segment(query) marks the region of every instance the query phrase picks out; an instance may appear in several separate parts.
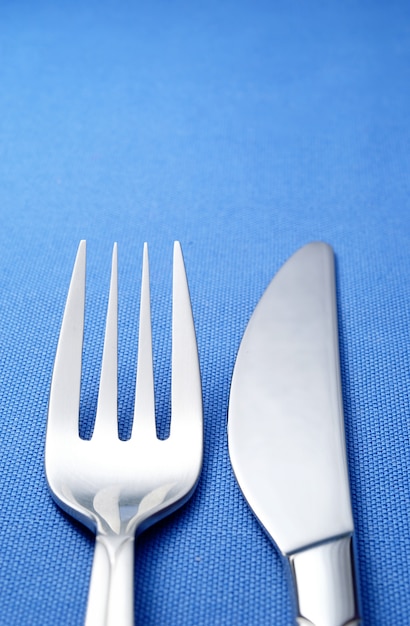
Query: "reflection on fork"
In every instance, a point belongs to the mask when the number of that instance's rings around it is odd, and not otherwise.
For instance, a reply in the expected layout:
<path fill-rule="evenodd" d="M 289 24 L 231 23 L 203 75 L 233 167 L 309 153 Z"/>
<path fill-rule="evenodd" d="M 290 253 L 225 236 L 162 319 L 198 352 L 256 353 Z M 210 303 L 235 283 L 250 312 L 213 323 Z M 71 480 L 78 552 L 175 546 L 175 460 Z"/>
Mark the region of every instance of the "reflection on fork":
<path fill-rule="evenodd" d="M 147 244 L 144 248 L 140 312 L 138 360 L 134 416 L 131 438 L 125 442 L 118 438 L 117 402 L 117 245 L 113 251 L 111 278 L 100 383 L 94 431 L 91 440 L 80 439 L 78 432 L 82 351 L 84 323 L 86 246 L 83 240 L 79 247 L 69 290 L 55 360 L 50 393 L 45 456 L 46 475 L 52 495 L 61 508 L 96 532 L 95 551 L 86 616 L 86 626 L 130 626 L 134 623 L 133 588 L 134 542 L 137 533 L 185 503 L 192 493 L 198 480 L 202 464 L 203 436 L 202 397 L 197 347 L 188 287 L 180 243 L 174 243 L 172 338 L 172 375 L 170 436 L 164 441 L 156 436 L 148 256 Z"/>

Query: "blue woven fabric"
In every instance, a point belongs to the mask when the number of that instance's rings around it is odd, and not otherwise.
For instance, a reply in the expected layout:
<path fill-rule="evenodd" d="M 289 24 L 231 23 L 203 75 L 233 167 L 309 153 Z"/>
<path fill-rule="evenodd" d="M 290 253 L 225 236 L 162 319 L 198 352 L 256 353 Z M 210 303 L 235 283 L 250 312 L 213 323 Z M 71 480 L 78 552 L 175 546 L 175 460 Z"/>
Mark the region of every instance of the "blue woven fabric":
<path fill-rule="evenodd" d="M 410 5 L 405 2 L 280 2 L 214 0 L 203 3 L 88 0 L 56 3 L 44 1 L 0 4 L 0 336 L 1 340 L 0 501 L 0 624 L 10 626 L 78 626 L 83 623 L 93 551 L 93 536 L 60 512 L 49 495 L 43 468 L 48 395 L 61 318 L 77 245 L 82 237 L 88 240 L 87 304 L 81 408 L 81 433 L 89 434 L 96 405 L 112 243 L 119 243 L 119 411 L 122 434 L 127 435 L 133 403 L 142 243 L 149 241 L 151 258 L 156 397 L 159 431 L 166 432 L 169 415 L 172 241 L 182 241 L 191 293 L 202 369 L 205 430 L 204 466 L 198 489 L 185 507 L 141 535 L 136 546 L 135 615 L 138 626 L 283 626 L 292 624 L 291 598 L 281 560 L 242 497 L 230 468 L 226 432 L 229 385 L 237 350 L 249 317 L 265 288 L 284 261 L 303 244 L 316 239 L 329 242 L 336 252 L 340 342 L 348 457 L 356 533 L 364 626 L 408 626 L 410 617 L 409 443 L 410 201 Z"/>

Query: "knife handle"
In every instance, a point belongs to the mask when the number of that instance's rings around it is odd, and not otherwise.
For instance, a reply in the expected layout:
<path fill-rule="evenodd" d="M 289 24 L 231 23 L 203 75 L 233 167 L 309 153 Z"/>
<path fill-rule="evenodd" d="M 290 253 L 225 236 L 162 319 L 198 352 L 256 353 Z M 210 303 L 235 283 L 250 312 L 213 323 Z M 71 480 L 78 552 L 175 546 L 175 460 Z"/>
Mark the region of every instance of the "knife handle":
<path fill-rule="evenodd" d="M 352 539 L 350 535 L 339 539 L 330 541 L 288 556 L 296 594 L 297 614 L 297 623 L 301 626 L 359 626 L 360 622 L 352 546 Z"/>

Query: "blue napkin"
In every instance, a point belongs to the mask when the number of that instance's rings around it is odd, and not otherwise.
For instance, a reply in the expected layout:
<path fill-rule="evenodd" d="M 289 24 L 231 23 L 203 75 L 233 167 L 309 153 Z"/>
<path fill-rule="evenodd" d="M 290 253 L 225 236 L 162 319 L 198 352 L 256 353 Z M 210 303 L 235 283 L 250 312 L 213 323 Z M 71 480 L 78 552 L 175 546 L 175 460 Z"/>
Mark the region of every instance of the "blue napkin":
<path fill-rule="evenodd" d="M 0 500 L 0 623 L 9 626 L 82 625 L 93 552 L 93 536 L 62 513 L 50 498 L 43 467 L 48 395 L 55 351 L 71 271 L 79 239 L 88 240 L 87 302 L 80 432 L 89 433 L 95 415 L 112 243 L 119 241 L 119 417 L 122 436 L 128 433 L 134 398 L 140 272 L 143 241 L 149 241 L 151 260 L 156 399 L 160 435 L 167 433 L 170 408 L 170 332 L 172 243 L 177 238 L 182 243 L 190 286 L 202 371 L 205 430 L 204 466 L 198 489 L 185 507 L 141 535 L 136 544 L 135 617 L 138 626 L 277 626 L 293 624 L 292 598 L 282 561 L 245 502 L 233 476 L 228 457 L 226 427 L 229 386 L 237 349 L 249 318 L 264 289 L 283 262 L 301 246 L 312 240 L 327 240 L 336 252 L 340 345 L 346 433 L 364 626 L 408 626 L 410 613 L 409 454 L 410 149 L 410 68 L 409 4 L 404 2 L 282 2 L 209 0 L 206 4 L 96 0 L 53 3 L 3 3 L 0 9 L 0 337 L 1 341 Z"/>

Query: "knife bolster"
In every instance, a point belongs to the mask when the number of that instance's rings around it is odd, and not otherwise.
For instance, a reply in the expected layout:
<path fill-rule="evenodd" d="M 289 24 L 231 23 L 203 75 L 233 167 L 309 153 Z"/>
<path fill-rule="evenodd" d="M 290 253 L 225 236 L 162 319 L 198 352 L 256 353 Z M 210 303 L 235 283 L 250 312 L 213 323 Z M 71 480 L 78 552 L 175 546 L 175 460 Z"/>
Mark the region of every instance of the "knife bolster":
<path fill-rule="evenodd" d="M 352 540 L 352 536 L 346 536 L 298 552 L 288 556 L 292 576 L 296 593 L 297 621 L 300 626 L 356 626 L 360 623 L 354 566 Z"/>

